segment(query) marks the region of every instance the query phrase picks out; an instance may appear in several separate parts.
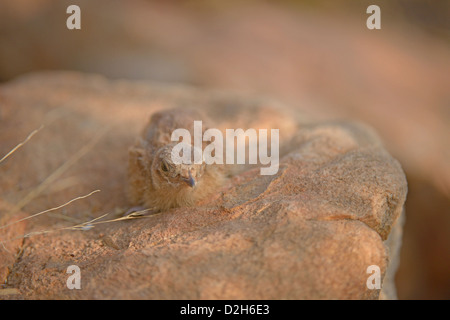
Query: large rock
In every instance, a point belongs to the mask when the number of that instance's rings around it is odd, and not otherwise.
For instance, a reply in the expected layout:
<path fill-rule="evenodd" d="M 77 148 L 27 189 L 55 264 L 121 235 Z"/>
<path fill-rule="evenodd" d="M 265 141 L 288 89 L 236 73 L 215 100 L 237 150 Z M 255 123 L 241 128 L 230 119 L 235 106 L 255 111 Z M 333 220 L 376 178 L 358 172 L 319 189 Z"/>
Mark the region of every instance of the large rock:
<path fill-rule="evenodd" d="M 28 237 L 20 245 L 14 262 L 10 254 L 0 248 L 0 259 L 8 258 L 7 284 L 0 298 L 107 299 L 366 299 L 396 298 L 392 275 L 396 266 L 388 263 L 397 256 L 401 235 L 401 225 L 397 222 L 402 212 L 407 190 L 405 177 L 399 163 L 387 153 L 371 129 L 361 124 L 346 122 L 316 122 L 278 103 L 261 99 L 250 99 L 232 94 L 141 82 L 109 81 L 101 77 L 74 73 L 42 73 L 24 77 L 0 87 L 0 155 L 5 154 L 31 132 L 43 124 L 44 128 L 0 166 L 0 199 L 5 205 L 20 204 L 18 209 L 30 214 L 54 207 L 97 189 L 102 191 L 85 199 L 81 199 L 57 211 L 28 220 L 27 232 L 56 229 L 84 222 L 109 213 L 103 220 L 116 218 L 130 206 L 125 197 L 127 151 L 153 111 L 180 106 L 201 109 L 217 122 L 218 128 L 279 128 L 282 155 L 279 172 L 272 176 L 261 176 L 258 168 L 251 168 L 234 177 L 213 197 L 193 208 L 179 208 L 141 219 L 99 224 L 87 231 L 59 231 Z M 373 264 L 380 267 L 384 291 L 367 288 L 367 268 Z M 81 290 L 69 290 L 66 285 L 67 269 L 72 264 L 81 268 Z M 11 235 L 0 229 L 0 240 Z M 2 209 L 1 215 L 14 212 Z"/>

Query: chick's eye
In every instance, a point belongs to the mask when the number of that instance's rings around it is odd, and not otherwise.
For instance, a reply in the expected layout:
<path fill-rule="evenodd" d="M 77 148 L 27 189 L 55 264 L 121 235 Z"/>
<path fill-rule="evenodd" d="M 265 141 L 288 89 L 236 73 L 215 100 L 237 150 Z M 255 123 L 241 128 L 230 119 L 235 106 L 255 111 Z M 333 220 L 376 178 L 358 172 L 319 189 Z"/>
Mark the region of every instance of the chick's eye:
<path fill-rule="evenodd" d="M 167 165 L 163 160 L 161 163 L 161 170 L 165 172 L 168 172 L 169 170 Z"/>

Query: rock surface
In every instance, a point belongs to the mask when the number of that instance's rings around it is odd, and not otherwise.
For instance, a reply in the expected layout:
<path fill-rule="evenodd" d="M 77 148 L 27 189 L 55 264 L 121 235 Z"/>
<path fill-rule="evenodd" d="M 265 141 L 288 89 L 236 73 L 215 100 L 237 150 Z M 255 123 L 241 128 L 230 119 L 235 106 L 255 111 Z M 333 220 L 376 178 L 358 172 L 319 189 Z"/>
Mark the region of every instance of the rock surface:
<path fill-rule="evenodd" d="M 102 191 L 58 210 L 27 221 L 27 232 L 56 229 L 78 224 L 109 213 L 103 220 L 114 219 L 129 207 L 125 195 L 127 151 L 152 112 L 165 108 L 182 106 L 201 109 L 218 123 L 220 128 L 279 128 L 282 156 L 279 172 L 272 176 L 260 176 L 258 168 L 250 169 L 234 177 L 213 197 L 194 208 L 179 208 L 137 220 L 118 221 L 97 225 L 89 231 L 61 231 L 32 236 L 15 246 L 16 254 L 0 249 L 0 260 L 10 271 L 1 273 L 4 293 L 0 298 L 17 299 L 354 299 L 396 298 L 389 261 L 395 258 L 402 229 L 397 221 L 401 215 L 407 192 L 406 181 L 399 163 L 386 152 L 374 132 L 362 124 L 351 122 L 317 122 L 273 101 L 251 99 L 233 94 L 142 82 L 110 81 L 98 76 L 69 73 L 39 73 L 0 86 L 0 155 L 5 154 L 35 129 L 44 126 L 28 143 L 0 165 L 0 199 L 7 207 L 16 204 L 24 212 L 31 214 L 61 205 L 74 198 L 97 189 Z M 380 266 L 384 290 L 368 290 L 366 269 L 372 265 Z M 72 264 L 81 268 L 81 290 L 70 290 L 66 287 L 67 269 Z M 0 240 L 11 237 L 6 228 L 0 230 Z M 2 207 L 0 216 L 10 212 Z"/>

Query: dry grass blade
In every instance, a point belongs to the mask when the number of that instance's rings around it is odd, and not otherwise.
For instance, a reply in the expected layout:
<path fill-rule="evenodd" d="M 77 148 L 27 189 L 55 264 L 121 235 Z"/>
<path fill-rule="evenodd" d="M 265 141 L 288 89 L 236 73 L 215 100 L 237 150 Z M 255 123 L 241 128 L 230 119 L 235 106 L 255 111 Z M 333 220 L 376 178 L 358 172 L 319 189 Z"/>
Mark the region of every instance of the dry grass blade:
<path fill-rule="evenodd" d="M 102 221 L 97 221 L 109 215 L 107 212 L 106 214 L 85 222 L 76 225 L 54 229 L 49 230 L 45 230 L 30 232 L 26 234 L 10 239 L 6 240 L 0 240 L 0 244 L 6 249 L 4 246 L 4 243 L 24 238 L 27 238 L 38 235 L 47 234 L 59 231 L 67 230 L 86 231 L 92 229 L 95 225 L 108 223 L 134 219 L 147 218 L 155 216 L 160 214 L 148 216 L 136 216 L 132 214 L 122 217 L 114 219 Z M 141 213 L 146 212 L 151 209 L 145 209 L 147 210 L 138 211 Z"/>
<path fill-rule="evenodd" d="M 88 194 L 83 196 L 80 196 L 69 201 L 62 205 L 52 208 L 45 210 L 27 217 L 14 221 L 6 225 L 2 226 L 0 226 L 0 230 L 17 223 L 27 220 L 46 213 L 60 209 L 70 204 L 75 201 L 82 199 L 84 199 L 90 196 L 95 193 L 100 192 L 100 190 L 95 190 Z"/>
<path fill-rule="evenodd" d="M 72 227 L 67 227 L 63 229 L 84 230 L 89 230 L 85 228 L 90 229 L 96 225 L 127 220 L 137 219 L 144 218 L 152 217 L 157 215 L 159 214 L 155 214 L 150 216 L 144 216 L 141 214 L 148 211 L 151 209 L 147 209 L 136 212 L 133 212 L 132 214 L 114 219 L 94 222 L 95 220 L 99 220 L 100 219 L 107 215 L 107 214 L 95 219 Z"/>
<path fill-rule="evenodd" d="M 35 134 L 41 130 L 44 126 L 42 125 L 41 127 L 37 129 L 30 133 L 24 141 L 20 143 L 16 146 L 10 151 L 2 158 L 0 160 L 0 164 L 15 152 L 30 140 Z"/>
<path fill-rule="evenodd" d="M 82 157 L 90 151 L 110 129 L 110 127 L 106 127 L 93 137 L 91 141 L 80 149 L 58 168 L 39 185 L 27 194 L 14 208 L 9 214 L 13 214 L 22 208 L 35 198 L 52 183 Z"/>
<path fill-rule="evenodd" d="M 30 232 L 17 237 L 6 240 L 0 240 L 0 244 L 6 249 L 4 246 L 4 243 L 20 239 L 27 238 L 38 235 L 46 234 L 64 230 L 84 230 L 82 226 L 87 226 L 96 221 L 103 218 L 108 215 L 108 213 L 101 216 L 80 224 L 72 226 L 59 228 L 55 229 L 36 231 Z"/>

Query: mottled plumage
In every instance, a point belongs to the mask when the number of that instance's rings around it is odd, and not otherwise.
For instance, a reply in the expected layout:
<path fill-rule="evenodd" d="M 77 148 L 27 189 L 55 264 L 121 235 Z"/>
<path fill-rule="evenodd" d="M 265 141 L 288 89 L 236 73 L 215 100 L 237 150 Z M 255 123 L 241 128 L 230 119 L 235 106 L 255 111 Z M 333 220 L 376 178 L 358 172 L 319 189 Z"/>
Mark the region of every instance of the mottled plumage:
<path fill-rule="evenodd" d="M 173 109 L 154 113 L 135 146 L 131 147 L 129 151 L 129 164 L 128 168 L 129 180 L 129 197 L 133 205 L 141 205 L 157 211 L 161 211 L 175 207 L 192 206 L 198 201 L 218 191 L 224 180 L 224 175 L 219 165 L 193 164 L 174 164 L 171 158 L 172 147 L 179 142 L 171 142 L 171 134 L 175 129 L 182 128 L 189 130 L 193 139 L 193 126 L 195 120 L 201 120 L 205 125 L 206 119 L 196 111 L 181 109 Z M 203 132 L 208 128 L 204 125 Z"/>

